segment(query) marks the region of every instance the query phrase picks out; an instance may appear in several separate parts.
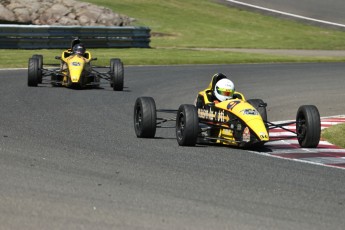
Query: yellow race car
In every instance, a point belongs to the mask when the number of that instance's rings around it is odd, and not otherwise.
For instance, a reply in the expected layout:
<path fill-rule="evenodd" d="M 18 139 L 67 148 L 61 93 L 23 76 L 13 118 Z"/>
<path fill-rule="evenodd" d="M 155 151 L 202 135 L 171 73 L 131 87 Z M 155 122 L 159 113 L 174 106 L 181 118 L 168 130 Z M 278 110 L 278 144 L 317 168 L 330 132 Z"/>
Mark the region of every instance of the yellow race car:
<path fill-rule="evenodd" d="M 29 58 L 28 65 L 28 86 L 35 87 L 43 83 L 49 83 L 54 86 L 59 86 L 83 88 L 90 87 L 99 87 L 101 84 L 101 78 L 109 82 L 114 91 L 122 91 L 124 83 L 124 69 L 122 61 L 118 58 L 110 59 L 110 66 L 107 67 L 103 66 L 94 66 L 90 63 L 98 58 L 93 58 L 90 52 L 85 50 L 82 44 L 75 39 L 73 46 L 69 49 L 63 51 L 61 56 L 54 57 L 60 61 L 59 68 L 45 68 L 43 62 L 43 56 L 36 54 Z M 101 72 L 95 69 L 101 69 L 108 68 L 108 72 Z"/>
<path fill-rule="evenodd" d="M 195 105 L 189 104 L 181 104 L 178 110 L 156 109 L 156 104 L 152 97 L 138 97 L 134 106 L 134 126 L 137 137 L 142 138 L 153 138 L 156 132 L 156 128 L 175 128 L 177 141 L 180 146 L 193 146 L 197 144 L 221 144 L 247 148 L 259 147 L 270 141 L 269 130 L 278 127 L 295 134 L 285 138 L 290 138 L 297 137 L 300 146 L 304 148 L 316 148 L 320 140 L 321 126 L 319 111 L 315 105 L 301 105 L 298 110 L 295 121 L 280 123 L 274 123 L 267 121 L 267 113 L 266 108 L 267 104 L 260 99 L 252 99 L 246 100 L 243 94 L 236 91 L 232 99 L 217 103 L 213 102 L 210 98 L 210 94 L 217 79 L 215 74 L 208 88 L 198 93 Z M 157 113 L 173 114 L 173 117 L 157 117 Z M 286 126 L 290 126 L 295 124 L 297 129 L 287 129 Z M 168 122 L 174 123 L 169 125 Z"/>

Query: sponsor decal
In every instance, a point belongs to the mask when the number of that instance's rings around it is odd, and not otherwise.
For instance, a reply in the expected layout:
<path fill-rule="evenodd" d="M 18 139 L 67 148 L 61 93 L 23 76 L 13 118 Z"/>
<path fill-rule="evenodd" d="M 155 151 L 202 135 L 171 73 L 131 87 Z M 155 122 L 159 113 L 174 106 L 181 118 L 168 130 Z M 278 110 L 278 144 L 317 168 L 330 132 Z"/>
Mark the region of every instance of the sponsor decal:
<path fill-rule="evenodd" d="M 82 64 L 79 62 L 72 62 L 72 64 L 71 62 L 72 66 L 80 66 Z"/>
<path fill-rule="evenodd" d="M 254 109 L 244 109 L 246 110 L 242 110 L 241 113 L 244 115 L 259 115 L 258 111 Z"/>
<path fill-rule="evenodd" d="M 233 131 L 230 129 L 223 129 L 222 132 L 223 135 L 232 136 L 233 136 Z"/>
<path fill-rule="evenodd" d="M 216 111 L 212 110 L 212 108 L 208 109 L 204 109 L 200 108 L 198 110 L 198 117 L 202 119 L 205 119 L 218 122 L 225 122 L 229 120 L 228 116 L 225 116 L 224 110 Z"/>
<path fill-rule="evenodd" d="M 244 127 L 246 128 L 243 130 L 242 139 L 242 141 L 247 142 L 251 141 L 250 140 L 250 131 L 248 127 Z"/>

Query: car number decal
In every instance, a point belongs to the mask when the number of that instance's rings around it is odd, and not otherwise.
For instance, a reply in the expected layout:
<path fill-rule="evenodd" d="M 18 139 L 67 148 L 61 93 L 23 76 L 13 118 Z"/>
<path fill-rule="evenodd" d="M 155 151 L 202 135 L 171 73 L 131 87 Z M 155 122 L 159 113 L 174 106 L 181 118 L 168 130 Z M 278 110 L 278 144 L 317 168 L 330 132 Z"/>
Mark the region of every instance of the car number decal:
<path fill-rule="evenodd" d="M 237 105 L 242 102 L 239 100 L 235 100 L 237 101 L 233 101 L 229 102 L 228 106 L 227 104 L 227 109 L 231 110 Z"/>

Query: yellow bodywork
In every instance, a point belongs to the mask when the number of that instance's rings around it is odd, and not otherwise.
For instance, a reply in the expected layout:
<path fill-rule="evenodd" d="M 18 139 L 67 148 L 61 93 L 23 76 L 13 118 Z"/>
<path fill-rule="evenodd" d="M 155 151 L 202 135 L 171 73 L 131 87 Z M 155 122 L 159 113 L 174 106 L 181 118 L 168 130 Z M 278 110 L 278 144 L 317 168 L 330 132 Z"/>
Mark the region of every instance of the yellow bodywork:
<path fill-rule="evenodd" d="M 76 54 L 72 54 L 70 50 L 66 50 L 62 52 L 61 61 L 62 59 L 62 64 L 61 69 L 62 67 L 63 80 L 63 84 L 68 86 L 72 84 L 80 83 L 82 79 L 84 71 L 88 68 L 89 68 L 89 63 L 91 60 L 91 53 L 87 51 L 85 53 L 83 56 Z"/>
<path fill-rule="evenodd" d="M 199 119 L 202 123 L 209 124 L 214 127 L 216 127 L 216 133 L 212 133 L 211 137 L 215 139 L 215 143 L 238 145 L 248 142 L 254 142 L 250 138 L 251 135 L 256 137 L 255 143 L 259 142 L 263 143 L 269 141 L 269 135 L 264 121 L 259 113 L 251 104 L 247 102 L 243 94 L 237 91 L 235 91 L 233 99 L 228 100 L 218 103 L 212 100 L 212 80 L 210 84 L 205 90 L 199 92 L 197 100 L 203 99 L 203 106 L 198 105 L 198 115 Z M 241 132 L 236 138 L 235 132 Z M 241 140 L 238 137 L 239 135 Z M 237 120 L 237 122 L 233 121 Z"/>

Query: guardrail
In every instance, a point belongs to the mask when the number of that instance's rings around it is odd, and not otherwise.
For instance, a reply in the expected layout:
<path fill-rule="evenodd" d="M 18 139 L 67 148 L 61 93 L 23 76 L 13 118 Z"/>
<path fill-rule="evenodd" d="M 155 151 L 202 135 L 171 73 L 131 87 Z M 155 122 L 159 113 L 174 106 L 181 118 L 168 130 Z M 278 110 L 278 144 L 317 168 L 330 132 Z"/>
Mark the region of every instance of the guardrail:
<path fill-rule="evenodd" d="M 129 26 L 125 27 L 109 26 L 59 26 L 37 25 L 22 25 L 7 24 L 3 25 L 0 25 L 0 48 L 7 49 L 56 49 L 69 47 L 72 38 L 79 37 L 87 47 L 94 48 L 149 48 L 150 38 L 150 28 L 146 27 L 133 27 Z"/>

